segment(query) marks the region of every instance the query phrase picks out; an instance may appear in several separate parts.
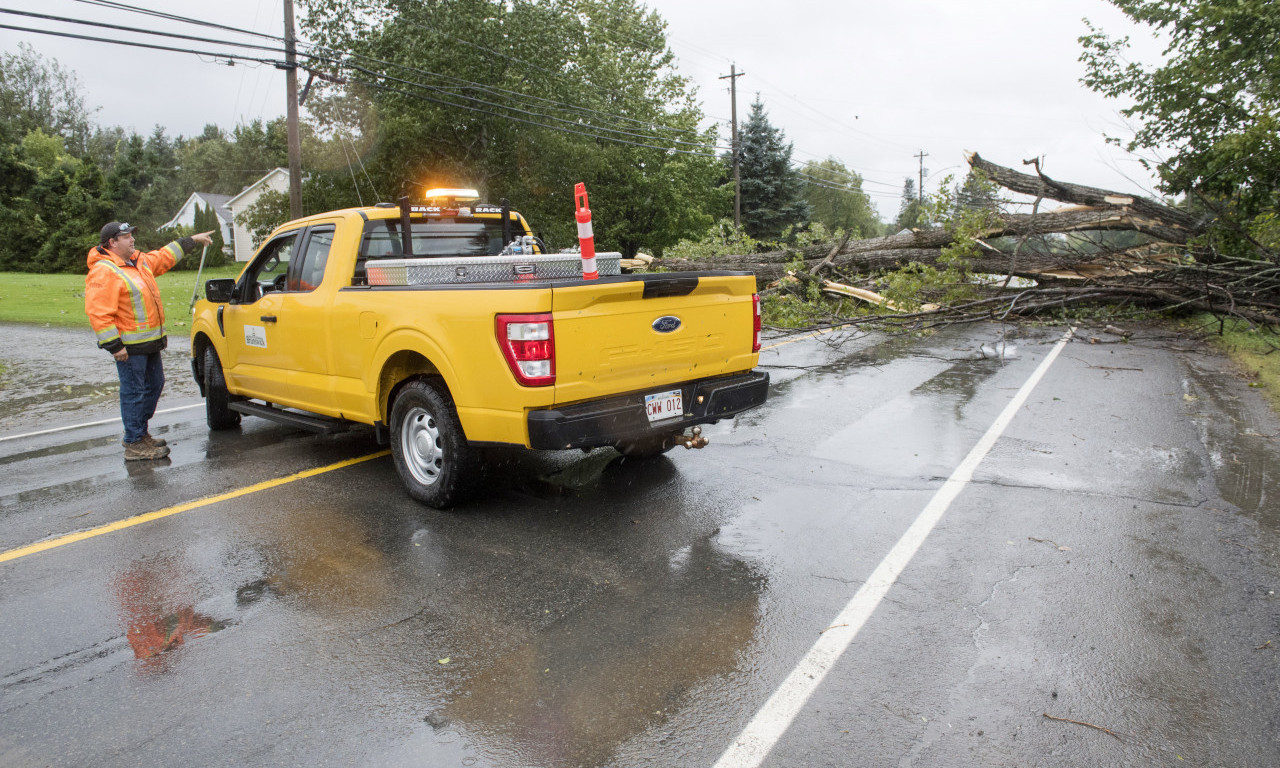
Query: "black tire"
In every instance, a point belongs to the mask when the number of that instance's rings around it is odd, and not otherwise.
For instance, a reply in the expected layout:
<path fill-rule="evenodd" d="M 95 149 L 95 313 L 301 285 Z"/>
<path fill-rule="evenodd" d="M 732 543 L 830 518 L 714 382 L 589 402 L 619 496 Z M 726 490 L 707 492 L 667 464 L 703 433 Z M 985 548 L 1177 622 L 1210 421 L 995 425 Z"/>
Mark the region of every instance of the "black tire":
<path fill-rule="evenodd" d="M 674 434 L 664 434 L 639 438 L 632 440 L 619 442 L 614 448 L 626 458 L 632 460 L 643 460 L 657 457 L 671 450 L 676 444 Z"/>
<path fill-rule="evenodd" d="M 424 504 L 439 509 L 451 507 L 461 501 L 472 488 L 479 470 L 478 454 L 467 442 L 449 395 L 423 379 L 415 379 L 404 385 L 396 395 L 390 412 L 391 445 L 394 465 L 411 497 Z"/>
<path fill-rule="evenodd" d="M 236 428 L 241 423 L 241 414 L 228 408 L 231 397 L 227 389 L 224 375 L 219 357 L 211 345 L 205 349 L 203 367 L 205 390 L 207 424 L 211 430 L 224 430 Z"/>

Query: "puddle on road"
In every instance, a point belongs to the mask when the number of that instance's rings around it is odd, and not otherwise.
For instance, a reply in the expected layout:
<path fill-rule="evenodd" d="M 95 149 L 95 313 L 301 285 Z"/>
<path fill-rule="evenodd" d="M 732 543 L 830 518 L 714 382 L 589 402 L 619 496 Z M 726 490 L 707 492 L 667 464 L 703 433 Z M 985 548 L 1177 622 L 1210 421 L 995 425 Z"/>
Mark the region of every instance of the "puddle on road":
<path fill-rule="evenodd" d="M 7 342 L 0 354 L 0 434 L 45 429 L 79 421 L 88 412 L 99 418 L 118 415 L 118 380 L 114 363 L 106 353 L 97 348 L 87 322 L 84 330 L 38 327 L 20 324 L 0 324 Z M 169 335 L 169 348 L 164 354 L 166 385 L 160 408 L 176 398 L 194 399 L 198 397 L 198 389 L 191 375 L 188 353 L 189 343 L 186 337 Z"/>
<path fill-rule="evenodd" d="M 190 641 L 223 630 L 231 624 L 230 620 L 220 620 L 196 609 L 190 594 L 184 587 L 186 571 L 182 562 L 176 557 L 150 557 L 137 559 L 123 572 L 116 575 L 111 582 L 111 592 L 115 600 L 120 621 L 126 628 L 126 637 L 140 671 L 148 674 L 163 673 L 170 668 L 165 656 Z"/>
<path fill-rule="evenodd" d="M 1213 404 L 1218 413 L 1193 414 L 1192 419 L 1208 454 L 1218 491 L 1223 499 L 1240 509 L 1274 533 L 1280 531 L 1280 506 L 1275 501 L 1280 498 L 1280 456 L 1274 438 L 1261 433 L 1257 418 L 1231 390 L 1238 386 L 1237 382 L 1223 381 L 1224 372 L 1203 371 L 1189 364 L 1188 383 L 1195 389 L 1207 393 L 1200 401 Z"/>
<path fill-rule="evenodd" d="M 476 744 L 491 744 L 518 753 L 518 765 L 599 765 L 605 763 L 618 745 L 671 716 L 682 705 L 688 692 L 708 679 L 735 671 L 739 654 L 750 644 L 756 629 L 761 578 L 748 563 L 735 559 L 704 539 L 690 546 L 669 562 L 669 572 L 657 582 L 634 580 L 614 585 L 583 609 L 568 615 L 504 653 L 466 683 L 463 692 L 427 718 L 434 728 L 459 727 Z"/>

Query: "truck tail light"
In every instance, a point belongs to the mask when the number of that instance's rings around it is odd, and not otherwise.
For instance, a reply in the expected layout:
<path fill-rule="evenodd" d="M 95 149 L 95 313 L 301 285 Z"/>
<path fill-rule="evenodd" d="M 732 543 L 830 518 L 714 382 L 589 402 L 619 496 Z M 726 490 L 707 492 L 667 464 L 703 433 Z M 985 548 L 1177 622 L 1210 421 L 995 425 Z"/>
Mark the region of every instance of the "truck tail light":
<path fill-rule="evenodd" d="M 546 386 L 555 384 L 554 328 L 551 314 L 503 314 L 496 317 L 495 333 L 506 362 L 520 384 L 527 386 Z"/>
<path fill-rule="evenodd" d="M 760 298 L 758 294 L 753 294 L 753 334 L 752 353 L 760 352 L 761 346 L 760 336 L 761 338 L 762 320 Z"/>

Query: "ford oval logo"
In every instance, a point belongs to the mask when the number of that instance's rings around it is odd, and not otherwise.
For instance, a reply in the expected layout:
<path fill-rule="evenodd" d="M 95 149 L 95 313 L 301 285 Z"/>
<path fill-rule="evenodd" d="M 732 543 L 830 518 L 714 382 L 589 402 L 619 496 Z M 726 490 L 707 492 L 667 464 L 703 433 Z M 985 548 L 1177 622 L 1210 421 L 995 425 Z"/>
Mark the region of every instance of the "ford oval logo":
<path fill-rule="evenodd" d="M 652 328 L 659 333 L 669 333 L 678 329 L 682 323 L 678 317 L 668 315 L 660 317 L 653 321 Z"/>

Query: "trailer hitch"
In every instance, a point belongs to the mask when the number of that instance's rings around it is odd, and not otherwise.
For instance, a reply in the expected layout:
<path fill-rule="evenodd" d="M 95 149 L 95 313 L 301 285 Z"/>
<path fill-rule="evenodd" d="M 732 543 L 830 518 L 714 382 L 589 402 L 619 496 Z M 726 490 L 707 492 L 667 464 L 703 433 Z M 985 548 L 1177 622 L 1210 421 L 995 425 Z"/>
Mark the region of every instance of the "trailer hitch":
<path fill-rule="evenodd" d="M 709 443 L 709 439 L 702 435 L 702 430 L 700 426 L 694 426 L 690 431 L 690 435 L 680 434 L 675 437 L 675 444 L 682 445 L 687 449 L 700 449 L 704 447 Z"/>

